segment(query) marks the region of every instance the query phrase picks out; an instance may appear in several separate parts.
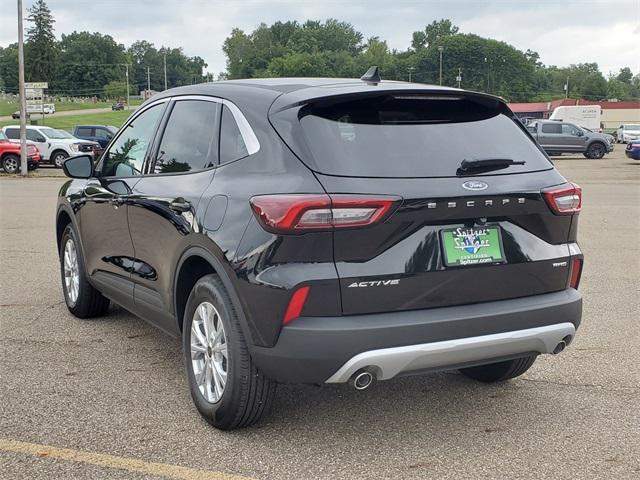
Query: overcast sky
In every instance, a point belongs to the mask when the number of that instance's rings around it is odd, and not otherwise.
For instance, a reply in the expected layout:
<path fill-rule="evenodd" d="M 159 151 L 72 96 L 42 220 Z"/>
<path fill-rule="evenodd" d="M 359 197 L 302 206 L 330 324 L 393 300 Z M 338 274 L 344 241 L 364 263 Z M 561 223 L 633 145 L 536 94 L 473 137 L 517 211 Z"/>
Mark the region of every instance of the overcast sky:
<path fill-rule="evenodd" d="M 216 74 L 225 70 L 225 59 L 221 46 L 233 27 L 238 27 L 248 32 L 262 22 L 270 24 L 276 21 L 336 18 L 351 23 L 367 37 L 378 36 L 386 40 L 391 48 L 406 49 L 410 44 L 412 32 L 437 19 L 449 18 L 465 32 L 505 41 L 524 51 L 529 48 L 538 52 L 544 64 L 563 66 L 573 63 L 597 62 L 605 75 L 627 65 L 637 74 L 640 70 L 640 0 L 511 0 L 248 0 L 47 0 L 56 21 L 56 35 L 85 30 L 113 35 L 116 41 L 128 46 L 137 39 L 147 39 L 157 46 L 183 47 L 186 54 L 202 56 L 209 65 L 208 70 Z M 0 11 L 0 46 L 17 41 L 15 0 L 3 0 L 3 7 Z M 34 0 L 24 0 L 25 10 Z"/>

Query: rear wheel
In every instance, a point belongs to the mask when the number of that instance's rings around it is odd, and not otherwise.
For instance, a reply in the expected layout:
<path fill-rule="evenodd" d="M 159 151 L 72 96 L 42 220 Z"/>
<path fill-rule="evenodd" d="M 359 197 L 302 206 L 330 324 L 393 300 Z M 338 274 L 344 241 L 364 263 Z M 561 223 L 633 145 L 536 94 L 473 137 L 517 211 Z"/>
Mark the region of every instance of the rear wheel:
<path fill-rule="evenodd" d="M 218 276 L 208 274 L 197 282 L 188 298 L 183 325 L 183 348 L 189 385 L 192 398 L 199 412 L 207 422 L 220 429 L 227 430 L 248 426 L 258 421 L 267 410 L 275 389 L 275 383 L 263 374 L 253 363 L 246 344 L 233 303 Z"/>
<path fill-rule="evenodd" d="M 599 142 L 595 142 L 590 145 L 587 150 L 584 154 L 585 157 L 591 159 L 601 159 L 604 155 L 606 153 L 606 149 L 605 145 Z"/>
<path fill-rule="evenodd" d="M 64 230 L 60 246 L 60 262 L 62 285 L 66 304 L 70 312 L 78 318 L 87 318 L 100 316 L 107 312 L 110 300 L 105 297 L 89 283 L 86 276 L 84 263 L 75 232 L 70 223 Z"/>
<path fill-rule="evenodd" d="M 5 172 L 9 174 L 12 174 L 17 172 L 20 164 L 20 160 L 18 156 L 11 154 L 5 156 L 2 160 L 2 167 Z"/>
<path fill-rule="evenodd" d="M 467 368 L 461 369 L 460 372 L 469 378 L 486 383 L 490 383 L 503 381 L 517 377 L 523 374 L 532 366 L 538 355 L 529 356 L 507 361 Z"/>

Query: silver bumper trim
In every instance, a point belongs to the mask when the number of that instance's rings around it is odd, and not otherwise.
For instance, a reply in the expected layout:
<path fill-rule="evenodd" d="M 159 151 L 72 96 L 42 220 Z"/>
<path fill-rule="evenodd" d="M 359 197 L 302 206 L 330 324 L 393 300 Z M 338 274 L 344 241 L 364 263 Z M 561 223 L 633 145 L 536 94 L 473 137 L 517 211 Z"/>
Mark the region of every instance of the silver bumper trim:
<path fill-rule="evenodd" d="M 547 326 L 488 335 L 407 346 L 374 350 L 361 353 L 348 360 L 326 383 L 344 383 L 357 371 L 362 368 L 371 368 L 375 370 L 378 380 L 386 380 L 404 372 L 432 369 L 445 369 L 449 366 L 453 366 L 508 356 L 533 352 L 543 353 L 552 353 L 557 344 L 568 336 L 573 338 L 576 329 L 572 323 L 562 323 Z"/>

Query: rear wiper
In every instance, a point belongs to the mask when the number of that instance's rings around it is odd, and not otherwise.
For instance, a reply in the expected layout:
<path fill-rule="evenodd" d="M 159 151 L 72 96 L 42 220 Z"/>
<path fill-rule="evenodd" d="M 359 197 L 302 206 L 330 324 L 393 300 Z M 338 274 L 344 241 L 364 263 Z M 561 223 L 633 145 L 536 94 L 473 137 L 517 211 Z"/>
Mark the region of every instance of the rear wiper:
<path fill-rule="evenodd" d="M 456 172 L 458 176 L 468 174 L 472 172 L 476 173 L 502 169 L 506 168 L 513 165 L 523 165 L 527 162 L 523 161 L 525 160 L 517 161 L 510 159 L 489 158 L 485 159 L 474 159 L 470 160 L 464 159 L 460 165 Z"/>

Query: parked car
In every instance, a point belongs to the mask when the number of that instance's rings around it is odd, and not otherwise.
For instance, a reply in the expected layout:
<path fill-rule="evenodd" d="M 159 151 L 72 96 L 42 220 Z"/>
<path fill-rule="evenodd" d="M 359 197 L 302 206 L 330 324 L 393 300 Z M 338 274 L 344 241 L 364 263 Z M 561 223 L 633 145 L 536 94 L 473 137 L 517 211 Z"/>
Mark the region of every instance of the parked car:
<path fill-rule="evenodd" d="M 636 160 L 640 160 L 640 141 L 629 141 L 625 150 L 625 155 L 629 158 Z"/>
<path fill-rule="evenodd" d="M 43 107 L 43 113 L 46 114 L 53 114 L 56 112 L 55 105 L 56 104 L 44 104 Z"/>
<path fill-rule="evenodd" d="M 112 104 L 112 110 L 115 111 L 124 110 L 124 103 L 120 102 L 115 102 L 117 103 Z"/>
<path fill-rule="evenodd" d="M 617 130 L 616 134 L 616 138 L 618 142 L 625 143 L 636 140 L 640 140 L 640 124 L 622 124 Z"/>
<path fill-rule="evenodd" d="M 599 159 L 613 150 L 613 138 L 609 135 L 589 131 L 571 123 L 555 121 L 538 120 L 531 123 L 526 127 L 544 150 L 551 156 L 561 155 L 563 153 L 582 153 L 586 158 L 595 159 Z"/>
<path fill-rule="evenodd" d="M 20 119 L 20 110 L 16 111 L 11 115 L 12 119 Z M 29 119 L 30 117 L 30 115 L 27 111 L 26 115 L 26 119 Z"/>
<path fill-rule="evenodd" d="M 174 336 L 181 336 L 190 393 L 201 416 L 218 428 L 231 429 L 255 423 L 267 409 L 277 381 L 320 384 L 346 383 L 362 391 L 378 380 L 427 371 L 459 369 L 465 376 L 484 382 L 502 381 L 524 374 L 540 354 L 559 353 L 573 340 L 581 318 L 580 280 L 583 258 L 576 237 L 582 190 L 562 177 L 501 98 L 479 93 L 401 82 L 382 82 L 373 71 L 360 80 L 279 78 L 201 84 L 162 91 L 144 103 L 118 132 L 96 166 L 88 155 L 71 158 L 63 166 L 70 179 L 59 191 L 56 226 L 64 300 L 70 312 L 81 319 L 105 315 L 111 300 Z"/>
<path fill-rule="evenodd" d="M 98 157 L 102 150 L 98 143 L 78 139 L 66 132 L 49 127 L 41 126 L 27 125 L 26 130 L 27 140 L 33 142 L 39 149 L 42 157 L 41 162 L 46 163 L 50 163 L 60 168 L 64 162 L 68 157 L 76 155 L 80 153 L 87 153 L 96 158 Z M 19 140 L 20 136 L 19 131 L 19 126 L 14 125 L 3 127 L 2 130 L 9 139 L 15 141 Z"/>
<path fill-rule="evenodd" d="M 78 125 L 73 128 L 72 134 L 78 138 L 98 142 L 104 149 L 118 130 L 116 127 L 104 125 Z"/>
<path fill-rule="evenodd" d="M 4 172 L 11 174 L 19 171 L 21 162 L 20 155 L 20 144 L 12 142 L 8 139 L 4 133 L 0 131 L 0 164 Z M 29 170 L 34 170 L 38 168 L 41 157 L 38 148 L 34 145 L 28 142 L 27 147 L 27 166 Z"/>

